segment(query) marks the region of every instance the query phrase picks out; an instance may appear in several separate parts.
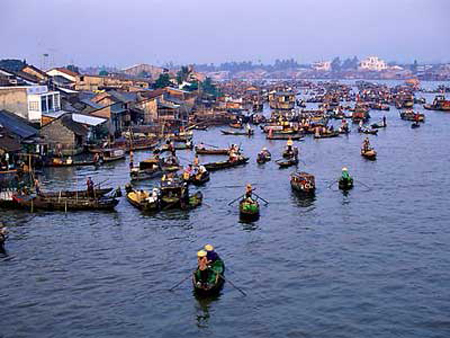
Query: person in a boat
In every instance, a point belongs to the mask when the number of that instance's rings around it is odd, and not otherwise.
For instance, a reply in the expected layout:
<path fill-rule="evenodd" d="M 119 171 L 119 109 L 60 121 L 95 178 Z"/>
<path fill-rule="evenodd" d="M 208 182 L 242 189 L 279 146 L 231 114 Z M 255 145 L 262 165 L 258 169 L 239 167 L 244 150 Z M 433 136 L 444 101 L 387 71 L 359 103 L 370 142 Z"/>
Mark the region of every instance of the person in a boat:
<path fill-rule="evenodd" d="M 368 137 L 366 137 L 363 142 L 362 147 L 363 150 L 365 151 L 369 151 L 370 149 L 370 142 Z"/>
<path fill-rule="evenodd" d="M 199 149 L 205 149 L 205 146 L 203 142 L 202 142 L 196 147 Z"/>
<path fill-rule="evenodd" d="M 344 182 L 348 182 L 350 180 L 350 176 L 348 172 L 348 169 L 345 167 L 342 168 L 342 172 L 341 176 Z"/>
<path fill-rule="evenodd" d="M 200 166 L 199 165 L 199 159 L 197 155 L 196 155 L 193 161 L 193 163 L 194 167 Z"/>
<path fill-rule="evenodd" d="M 40 183 L 38 179 L 36 178 L 34 181 L 34 183 L 36 194 L 40 194 Z"/>
<path fill-rule="evenodd" d="M 287 151 L 290 151 L 288 152 L 292 151 L 293 144 L 293 140 L 290 138 L 289 137 L 286 144 L 287 146 Z"/>
<path fill-rule="evenodd" d="M 87 182 L 86 180 L 87 190 L 88 197 L 94 197 L 94 183 L 91 178 L 92 177 L 88 177 Z"/>
<path fill-rule="evenodd" d="M 232 163 L 236 162 L 238 158 L 238 157 L 234 150 L 231 150 L 229 154 L 229 161 Z"/>
<path fill-rule="evenodd" d="M 207 262 L 208 264 L 212 264 L 220 258 L 218 254 L 216 253 L 214 247 L 210 244 L 206 244 L 208 245 L 205 245 L 204 249 L 207 253 Z"/>
<path fill-rule="evenodd" d="M 198 277 L 199 277 L 197 283 L 204 284 L 206 283 L 208 279 L 209 269 L 208 264 L 207 253 L 205 250 L 201 250 L 197 252 L 198 272 L 199 272 Z"/>
<path fill-rule="evenodd" d="M 252 195 L 253 189 L 251 185 L 252 184 L 248 184 L 246 185 L 245 194 L 245 198 L 251 200 L 252 200 Z"/>
<path fill-rule="evenodd" d="M 383 122 L 383 126 L 386 127 L 387 125 L 386 121 L 386 117 L 387 116 L 383 115 L 382 122 Z"/>
<path fill-rule="evenodd" d="M 183 173 L 183 179 L 187 181 L 188 180 L 189 180 L 193 172 L 192 167 L 192 166 L 190 163 L 185 169 Z"/>

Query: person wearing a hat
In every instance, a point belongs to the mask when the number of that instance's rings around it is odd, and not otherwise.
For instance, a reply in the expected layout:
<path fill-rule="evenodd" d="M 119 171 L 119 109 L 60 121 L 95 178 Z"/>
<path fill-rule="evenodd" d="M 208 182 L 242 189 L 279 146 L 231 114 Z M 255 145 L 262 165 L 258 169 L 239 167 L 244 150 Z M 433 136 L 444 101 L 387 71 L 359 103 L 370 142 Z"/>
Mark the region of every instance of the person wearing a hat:
<path fill-rule="evenodd" d="M 348 169 L 345 167 L 343 167 L 342 170 L 342 179 L 346 181 L 348 181 L 350 178 L 350 174 L 349 176 Z"/>
<path fill-rule="evenodd" d="M 198 268 L 199 274 L 199 278 L 200 282 L 204 283 L 207 281 L 208 277 L 208 264 L 207 253 L 205 250 L 201 250 L 197 252 Z"/>
<path fill-rule="evenodd" d="M 219 259 L 219 256 L 215 251 L 213 246 L 209 244 L 208 244 L 206 245 L 205 245 L 204 249 L 207 253 L 207 258 L 208 264 L 214 263 L 215 261 Z"/>
<path fill-rule="evenodd" d="M 251 199 L 252 197 L 252 193 L 253 189 L 251 185 L 252 184 L 248 184 L 246 185 L 245 196 L 246 198 L 250 198 Z"/>

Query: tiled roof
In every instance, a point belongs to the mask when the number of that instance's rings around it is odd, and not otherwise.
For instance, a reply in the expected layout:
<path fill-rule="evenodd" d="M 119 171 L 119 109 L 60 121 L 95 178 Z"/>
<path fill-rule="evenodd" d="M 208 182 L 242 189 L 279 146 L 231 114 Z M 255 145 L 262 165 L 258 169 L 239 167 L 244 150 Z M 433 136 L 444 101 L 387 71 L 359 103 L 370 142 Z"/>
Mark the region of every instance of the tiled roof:
<path fill-rule="evenodd" d="M 21 138 L 26 138 L 37 134 L 38 130 L 27 123 L 28 121 L 16 115 L 5 110 L 0 110 L 0 124 L 11 133 L 16 135 Z"/>

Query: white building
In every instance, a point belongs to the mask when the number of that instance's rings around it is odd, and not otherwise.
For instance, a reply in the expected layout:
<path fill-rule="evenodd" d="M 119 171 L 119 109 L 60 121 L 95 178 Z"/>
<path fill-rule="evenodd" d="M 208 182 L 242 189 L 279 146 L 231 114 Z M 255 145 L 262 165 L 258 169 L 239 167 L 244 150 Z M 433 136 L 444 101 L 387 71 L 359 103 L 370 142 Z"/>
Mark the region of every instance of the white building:
<path fill-rule="evenodd" d="M 313 69 L 317 71 L 330 71 L 331 69 L 331 61 L 322 61 L 318 62 L 315 62 L 313 65 Z"/>
<path fill-rule="evenodd" d="M 360 62 L 359 68 L 360 70 L 381 71 L 387 69 L 387 65 L 385 61 L 378 58 L 379 57 L 374 56 L 370 56 Z"/>
<path fill-rule="evenodd" d="M 47 86 L 8 86 L 6 87 L 0 87 L 0 109 L 5 109 L 34 123 L 41 123 L 42 113 L 56 112 L 61 109 L 60 93 L 56 91 L 49 91 Z"/>

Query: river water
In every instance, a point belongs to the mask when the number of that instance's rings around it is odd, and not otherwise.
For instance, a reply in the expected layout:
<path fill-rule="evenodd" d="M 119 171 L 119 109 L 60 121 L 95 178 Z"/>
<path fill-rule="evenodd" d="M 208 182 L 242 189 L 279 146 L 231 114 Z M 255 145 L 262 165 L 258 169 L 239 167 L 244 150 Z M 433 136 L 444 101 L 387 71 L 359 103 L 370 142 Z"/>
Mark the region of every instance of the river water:
<path fill-rule="evenodd" d="M 369 139 L 379 154 L 376 162 L 366 161 L 358 153 L 363 136 L 354 131 L 347 137 L 319 140 L 309 138 L 299 144 L 302 163 L 298 168 L 316 175 L 317 191 L 314 199 L 300 199 L 290 189 L 289 176 L 293 169 L 280 170 L 273 161 L 261 166 L 256 165 L 256 153 L 265 145 L 272 153 L 273 159 L 279 159 L 284 141 L 266 141 L 259 129 L 253 138 L 220 136 L 220 128 L 196 132 L 195 140 L 222 146 L 239 142 L 251 159 L 247 166 L 212 173 L 212 179 L 201 189 L 206 204 L 190 212 L 168 211 L 152 216 L 143 214 L 122 199 L 115 212 L 96 213 L 24 212 L 1 210 L 2 220 L 9 226 L 8 257 L 0 259 L 0 337 L 358 337 L 450 337 L 450 310 L 449 287 L 450 279 L 449 174 L 450 114 L 428 111 L 426 123 L 417 129 L 411 129 L 409 122 L 400 120 L 397 109 L 388 112 L 371 111 L 371 122 L 377 122 L 386 113 L 388 127 Z M 207 243 L 213 244 L 226 263 L 228 278 L 247 293 L 246 298 L 227 282 L 220 296 L 214 299 L 200 300 L 194 297 L 189 280 L 172 292 L 166 290 L 190 273 L 196 263 L 196 251 Z M 122 161 L 95 170 L 91 168 L 46 170 L 42 179 L 44 190 L 81 187 L 89 174 L 97 182 L 107 179 L 114 187 L 128 182 L 128 162 Z M 271 203 L 261 211 L 261 220 L 252 224 L 239 223 L 237 205 L 227 206 L 228 202 L 242 193 L 247 182 L 256 184 L 256 192 Z M 340 174 L 341 166 L 346 166 L 357 181 L 354 189 L 346 196 L 334 186 L 327 188 Z M 136 160 L 150 156 L 148 152 L 135 153 Z M 180 151 L 182 158 L 192 158 L 192 152 Z M 147 188 L 155 182 L 140 185 Z M 426 94 L 428 102 L 434 96 Z"/>

